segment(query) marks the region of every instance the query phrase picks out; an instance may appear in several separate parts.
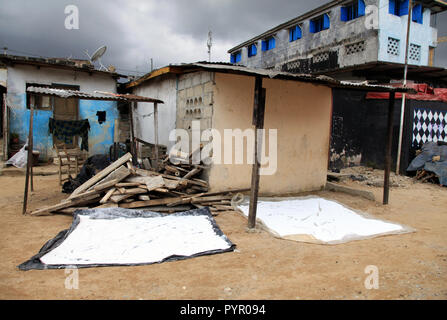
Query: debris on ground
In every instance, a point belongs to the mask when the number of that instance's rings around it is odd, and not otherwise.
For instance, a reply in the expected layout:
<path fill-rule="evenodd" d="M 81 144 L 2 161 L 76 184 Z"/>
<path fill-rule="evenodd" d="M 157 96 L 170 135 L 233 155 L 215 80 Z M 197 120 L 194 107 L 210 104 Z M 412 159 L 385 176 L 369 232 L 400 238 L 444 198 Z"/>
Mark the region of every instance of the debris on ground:
<path fill-rule="evenodd" d="M 383 187 L 384 183 L 384 170 L 369 168 L 371 167 L 357 166 L 341 169 L 341 172 L 339 173 L 328 172 L 328 181 L 340 182 L 344 181 L 349 180 L 355 181 L 362 185 L 368 186 L 379 187 Z M 406 188 L 410 186 L 414 183 L 411 177 L 396 175 L 393 171 L 390 174 L 390 187 L 397 187 Z"/>
<path fill-rule="evenodd" d="M 230 190 L 222 192 L 208 193 L 209 186 L 208 182 L 197 178 L 199 174 L 205 167 L 201 165 L 188 164 L 191 156 L 183 158 L 183 162 L 175 165 L 170 162 L 170 158 L 166 157 L 160 165 L 159 171 L 135 168 L 132 164 L 132 155 L 128 153 L 117 160 L 76 188 L 67 199 L 55 205 L 45 207 L 32 212 L 31 215 L 47 215 L 53 213 L 73 214 L 76 209 L 118 207 L 131 209 L 138 208 L 146 208 L 156 212 L 174 213 L 197 208 L 209 207 L 211 212 L 216 213 L 220 211 L 233 211 L 231 200 L 237 193 L 249 191 L 249 189 Z"/>
<path fill-rule="evenodd" d="M 417 156 L 410 164 L 407 171 L 412 172 L 416 171 L 415 179 L 422 182 L 429 182 L 442 185 L 447 187 L 447 143 L 439 141 L 437 142 L 428 142 L 423 145 Z"/>

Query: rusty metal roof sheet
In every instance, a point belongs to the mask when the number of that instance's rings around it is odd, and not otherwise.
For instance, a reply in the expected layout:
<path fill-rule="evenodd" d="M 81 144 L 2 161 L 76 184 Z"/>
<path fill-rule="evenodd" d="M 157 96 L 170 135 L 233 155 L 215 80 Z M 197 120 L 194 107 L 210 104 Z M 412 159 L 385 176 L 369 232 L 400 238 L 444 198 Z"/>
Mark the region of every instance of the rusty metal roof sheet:
<path fill-rule="evenodd" d="M 27 87 L 27 92 L 36 94 L 43 95 L 55 96 L 63 98 L 76 98 L 86 100 L 94 100 L 117 101 L 124 101 L 145 102 L 161 104 L 165 103 L 162 100 L 130 94 L 119 94 L 107 92 L 98 91 L 94 91 L 94 93 L 89 93 L 73 90 L 60 89 L 41 87 Z"/>
<path fill-rule="evenodd" d="M 111 76 L 115 78 L 121 78 L 119 77 L 127 78 L 126 75 L 119 74 L 115 72 L 105 71 L 95 69 L 94 66 L 85 60 L 74 59 L 58 58 L 49 58 L 37 57 L 21 56 L 5 54 L 0 54 L 0 62 L 6 65 L 11 64 L 20 64 L 41 66 L 58 68 L 79 71 L 91 73 L 101 74 Z"/>
<path fill-rule="evenodd" d="M 126 85 L 127 88 L 135 87 L 148 80 L 166 73 L 187 73 L 202 70 L 206 70 L 214 72 L 238 74 L 242 75 L 267 77 L 269 78 L 295 81 L 308 82 L 324 85 L 334 88 L 340 88 L 358 90 L 380 92 L 411 92 L 415 91 L 411 88 L 370 84 L 366 82 L 360 82 L 340 81 L 324 75 L 315 76 L 310 74 L 298 74 L 266 69 L 249 68 L 244 66 L 227 64 L 228 63 L 218 63 L 198 62 L 187 64 L 171 65 L 167 67 L 156 70 Z M 166 72 L 159 72 L 163 70 Z"/>

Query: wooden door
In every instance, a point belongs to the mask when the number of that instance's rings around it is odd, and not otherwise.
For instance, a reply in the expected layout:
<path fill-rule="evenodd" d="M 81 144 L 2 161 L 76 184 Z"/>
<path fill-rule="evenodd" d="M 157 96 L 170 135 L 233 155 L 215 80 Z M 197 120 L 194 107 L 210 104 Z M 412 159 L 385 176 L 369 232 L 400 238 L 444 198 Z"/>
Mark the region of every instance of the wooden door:
<path fill-rule="evenodd" d="M 53 119 L 58 120 L 78 120 L 78 99 L 73 98 L 67 99 L 56 97 L 54 97 Z M 76 135 L 73 139 L 73 144 L 65 146 L 68 148 L 73 148 L 78 145 L 78 138 Z M 64 141 L 58 140 L 53 134 L 53 144 L 59 144 L 64 143 Z"/>

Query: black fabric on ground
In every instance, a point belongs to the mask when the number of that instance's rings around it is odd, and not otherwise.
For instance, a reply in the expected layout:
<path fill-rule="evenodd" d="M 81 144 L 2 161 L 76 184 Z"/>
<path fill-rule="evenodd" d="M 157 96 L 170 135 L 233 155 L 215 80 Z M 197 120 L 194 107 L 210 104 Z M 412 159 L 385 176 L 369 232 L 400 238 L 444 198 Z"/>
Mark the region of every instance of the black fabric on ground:
<path fill-rule="evenodd" d="M 64 193 L 71 193 L 78 187 L 98 173 L 100 171 L 104 169 L 111 164 L 110 158 L 105 155 L 95 155 L 88 158 L 82 167 L 79 174 L 73 180 L 70 176 L 68 181 L 63 184 L 62 191 Z"/>

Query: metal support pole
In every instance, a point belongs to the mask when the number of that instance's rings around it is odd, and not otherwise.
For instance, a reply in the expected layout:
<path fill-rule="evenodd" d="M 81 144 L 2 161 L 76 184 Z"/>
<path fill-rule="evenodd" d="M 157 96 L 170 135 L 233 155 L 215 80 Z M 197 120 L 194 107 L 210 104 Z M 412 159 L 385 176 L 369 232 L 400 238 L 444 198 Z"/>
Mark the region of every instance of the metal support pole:
<path fill-rule="evenodd" d="M 383 204 L 386 205 L 389 203 L 389 190 L 390 180 L 391 164 L 392 160 L 391 155 L 392 149 L 393 127 L 394 106 L 395 104 L 395 92 L 390 92 L 388 111 L 387 135 L 385 158 L 385 168 L 384 181 L 383 200 Z"/>
<path fill-rule="evenodd" d="M 401 151 L 402 145 L 403 134 L 404 120 L 405 111 L 406 97 L 406 93 L 403 93 L 402 98 L 401 112 L 399 132 L 399 136 L 397 153 L 396 168 L 396 174 L 399 174 L 400 170 Z M 408 20 L 407 27 L 406 42 L 405 59 L 404 74 L 404 78 L 403 85 L 405 86 L 407 85 L 408 63 L 409 44 L 410 36 L 410 29 L 412 17 L 413 0 L 409 0 L 409 5 Z"/>
<path fill-rule="evenodd" d="M 260 157 L 262 145 L 262 130 L 260 130 L 264 128 L 264 120 L 265 106 L 266 90 L 262 86 L 262 77 L 256 77 L 255 84 L 255 96 L 254 100 L 253 123 L 255 126 L 255 139 L 254 162 L 252 169 L 251 191 L 249 208 L 248 223 L 248 228 L 251 229 L 255 228 L 256 224 L 257 202 L 258 201 L 259 185 L 260 175 L 259 177 L 260 165 Z"/>

